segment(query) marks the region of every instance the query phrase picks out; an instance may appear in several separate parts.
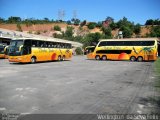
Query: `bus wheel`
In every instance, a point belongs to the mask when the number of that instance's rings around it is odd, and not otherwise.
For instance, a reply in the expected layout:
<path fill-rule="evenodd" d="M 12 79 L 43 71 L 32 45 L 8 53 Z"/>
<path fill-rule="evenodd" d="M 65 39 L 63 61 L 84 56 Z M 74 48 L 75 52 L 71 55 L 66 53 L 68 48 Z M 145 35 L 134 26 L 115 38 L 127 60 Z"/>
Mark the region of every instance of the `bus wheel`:
<path fill-rule="evenodd" d="M 102 60 L 107 60 L 107 56 L 105 55 L 103 55 L 102 58 Z"/>
<path fill-rule="evenodd" d="M 98 55 L 96 55 L 95 59 L 98 60 L 100 60 L 100 56 Z"/>
<path fill-rule="evenodd" d="M 65 56 L 63 56 L 62 59 L 63 62 L 65 60 Z"/>
<path fill-rule="evenodd" d="M 61 56 L 59 55 L 58 57 L 58 61 L 61 61 Z"/>
<path fill-rule="evenodd" d="M 142 62 L 143 61 L 143 57 L 139 56 L 137 59 L 138 62 Z"/>
<path fill-rule="evenodd" d="M 36 63 L 36 57 L 32 57 L 31 59 L 31 63 Z"/>
<path fill-rule="evenodd" d="M 132 56 L 130 57 L 130 61 L 135 61 L 136 59 L 136 57 Z"/>

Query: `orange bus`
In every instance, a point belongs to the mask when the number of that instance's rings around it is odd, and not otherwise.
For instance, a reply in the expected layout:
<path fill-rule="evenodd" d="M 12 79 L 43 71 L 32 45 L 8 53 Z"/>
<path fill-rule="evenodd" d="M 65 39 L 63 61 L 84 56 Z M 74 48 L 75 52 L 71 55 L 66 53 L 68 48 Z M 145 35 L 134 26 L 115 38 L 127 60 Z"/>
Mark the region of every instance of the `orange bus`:
<path fill-rule="evenodd" d="M 11 41 L 9 48 L 9 53 L 8 51 L 9 58 L 9 62 L 18 62 L 25 63 L 29 62 L 34 63 L 41 61 L 46 61 L 59 60 L 57 61 L 66 60 L 70 60 L 72 56 L 72 48 L 71 43 L 67 42 L 59 42 L 51 40 L 35 39 L 34 37 L 33 39 L 29 38 L 18 38 L 20 39 L 15 39 Z"/>
<path fill-rule="evenodd" d="M 130 39 L 104 39 L 99 41 L 99 42 L 92 53 L 89 53 L 87 56 L 88 59 L 105 60 L 109 59 L 110 60 L 124 60 L 139 61 L 145 61 L 156 60 L 157 58 L 157 53 L 158 55 L 157 48 L 157 39 L 153 38 L 132 38 Z"/>
<path fill-rule="evenodd" d="M 8 58 L 8 47 L 10 43 L 11 39 L 12 38 L 4 37 L 0 36 L 0 58 Z"/>
<path fill-rule="evenodd" d="M 4 50 L 5 46 L 2 44 L 0 44 L 0 58 L 5 58 Z"/>
<path fill-rule="evenodd" d="M 85 49 L 85 56 L 86 54 L 88 59 L 92 58 L 92 53 L 93 53 L 96 46 L 87 46 Z"/>

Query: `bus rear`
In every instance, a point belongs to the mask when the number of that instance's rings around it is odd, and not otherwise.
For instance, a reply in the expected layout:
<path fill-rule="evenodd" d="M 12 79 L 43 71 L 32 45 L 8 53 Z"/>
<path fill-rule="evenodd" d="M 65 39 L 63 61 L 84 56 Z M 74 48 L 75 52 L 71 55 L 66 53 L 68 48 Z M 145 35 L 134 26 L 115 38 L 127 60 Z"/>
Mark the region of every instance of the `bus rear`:
<path fill-rule="evenodd" d="M 87 55 L 87 59 L 94 59 L 94 55 L 93 54 L 96 46 L 87 46 L 85 49 L 85 54 Z"/>

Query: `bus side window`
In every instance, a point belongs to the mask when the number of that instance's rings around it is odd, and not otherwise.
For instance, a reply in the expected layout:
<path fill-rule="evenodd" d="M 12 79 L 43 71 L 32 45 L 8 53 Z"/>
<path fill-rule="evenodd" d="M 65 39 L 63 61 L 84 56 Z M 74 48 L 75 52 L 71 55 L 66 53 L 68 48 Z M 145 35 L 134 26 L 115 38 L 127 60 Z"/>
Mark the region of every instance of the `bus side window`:
<path fill-rule="evenodd" d="M 33 40 L 32 43 L 32 47 L 38 47 L 38 42 L 35 40 Z"/>
<path fill-rule="evenodd" d="M 32 43 L 31 45 L 31 40 L 25 40 L 24 42 L 24 46 L 31 47 Z"/>
<path fill-rule="evenodd" d="M 44 47 L 44 41 L 39 41 L 39 47 Z"/>

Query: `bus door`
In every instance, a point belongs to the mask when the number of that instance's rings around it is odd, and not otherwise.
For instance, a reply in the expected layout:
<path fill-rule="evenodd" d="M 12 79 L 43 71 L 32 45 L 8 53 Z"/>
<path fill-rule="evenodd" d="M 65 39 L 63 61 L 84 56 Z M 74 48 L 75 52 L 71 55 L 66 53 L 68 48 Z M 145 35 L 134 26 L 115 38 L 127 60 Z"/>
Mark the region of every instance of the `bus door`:
<path fill-rule="evenodd" d="M 32 46 L 31 40 L 25 40 L 24 42 L 24 46 L 20 49 L 22 49 L 22 54 L 25 55 L 29 55 L 27 56 L 26 57 L 27 61 L 30 60 L 31 55 L 30 57 L 31 51 L 31 44 Z"/>

